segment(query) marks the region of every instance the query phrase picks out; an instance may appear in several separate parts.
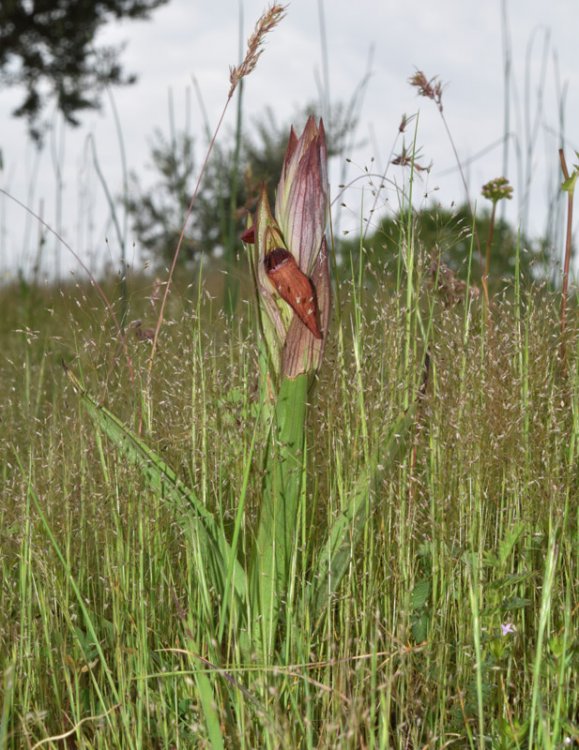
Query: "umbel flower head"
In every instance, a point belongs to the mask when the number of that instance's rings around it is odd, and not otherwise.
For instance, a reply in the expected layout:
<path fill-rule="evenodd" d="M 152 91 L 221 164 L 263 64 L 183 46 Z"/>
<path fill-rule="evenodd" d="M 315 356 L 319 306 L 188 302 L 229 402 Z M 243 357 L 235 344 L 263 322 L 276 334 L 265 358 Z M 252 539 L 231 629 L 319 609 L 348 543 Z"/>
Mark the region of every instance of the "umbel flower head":
<path fill-rule="evenodd" d="M 482 188 L 482 195 L 495 204 L 499 201 L 505 199 L 510 200 L 512 197 L 513 189 L 506 177 L 498 177 L 486 183 Z"/>
<path fill-rule="evenodd" d="M 294 378 L 301 374 L 314 372 L 320 366 L 329 320 L 331 294 L 327 247 L 325 229 L 328 211 L 327 151 L 323 124 L 310 117 L 300 138 L 291 130 L 276 195 L 274 217 L 264 186 L 261 193 L 255 217 L 255 225 L 243 235 L 243 240 L 255 246 L 254 266 L 261 320 L 270 359 L 276 375 Z"/>

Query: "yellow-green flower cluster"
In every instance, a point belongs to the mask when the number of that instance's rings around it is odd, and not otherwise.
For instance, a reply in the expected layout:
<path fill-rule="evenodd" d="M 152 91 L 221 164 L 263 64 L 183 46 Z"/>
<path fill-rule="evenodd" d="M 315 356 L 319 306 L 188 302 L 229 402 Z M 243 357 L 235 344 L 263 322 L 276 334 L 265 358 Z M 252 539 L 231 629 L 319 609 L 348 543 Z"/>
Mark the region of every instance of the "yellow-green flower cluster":
<path fill-rule="evenodd" d="M 512 199 L 513 189 L 506 177 L 498 177 L 486 183 L 482 188 L 482 196 L 495 203 L 504 199 Z"/>

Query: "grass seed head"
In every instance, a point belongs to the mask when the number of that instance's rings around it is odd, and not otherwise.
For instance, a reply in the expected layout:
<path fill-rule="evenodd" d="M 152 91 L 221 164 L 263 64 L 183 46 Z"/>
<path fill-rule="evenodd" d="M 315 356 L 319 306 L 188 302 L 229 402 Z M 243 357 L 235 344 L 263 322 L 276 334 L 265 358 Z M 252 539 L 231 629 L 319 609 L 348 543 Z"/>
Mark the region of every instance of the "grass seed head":
<path fill-rule="evenodd" d="M 431 99 L 435 103 L 442 114 L 443 108 L 442 101 L 443 85 L 438 78 L 438 76 L 435 76 L 429 80 L 423 72 L 418 69 L 415 74 L 409 78 L 409 84 L 418 89 L 418 95 Z"/>
<path fill-rule="evenodd" d="M 237 86 L 242 79 L 254 70 L 263 51 L 263 47 L 265 36 L 273 30 L 281 21 L 284 17 L 286 12 L 287 6 L 279 4 L 272 4 L 262 15 L 258 21 L 254 30 L 248 40 L 246 53 L 244 59 L 240 65 L 230 67 L 230 89 L 227 98 L 231 98 Z"/>

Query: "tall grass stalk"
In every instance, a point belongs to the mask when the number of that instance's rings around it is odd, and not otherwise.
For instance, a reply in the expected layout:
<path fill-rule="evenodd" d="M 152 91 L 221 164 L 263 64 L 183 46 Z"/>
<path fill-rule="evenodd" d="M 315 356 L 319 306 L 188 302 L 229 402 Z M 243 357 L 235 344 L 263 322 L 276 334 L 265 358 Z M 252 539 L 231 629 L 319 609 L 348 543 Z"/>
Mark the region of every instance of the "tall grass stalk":
<path fill-rule="evenodd" d="M 564 265 L 563 270 L 561 300 L 560 324 L 561 330 L 561 350 L 562 358 L 564 361 L 565 347 L 565 342 L 568 300 L 568 291 L 571 255 L 572 249 L 573 207 L 574 192 L 576 180 L 579 173 L 579 165 L 576 165 L 574 172 L 570 175 L 567 165 L 563 149 L 559 149 L 559 154 L 560 162 L 564 180 L 562 187 L 567 194 L 567 219 L 565 239 Z"/>
<path fill-rule="evenodd" d="M 238 224 L 236 220 L 237 201 L 239 188 L 241 151 L 243 128 L 243 98 L 244 80 L 241 79 L 237 88 L 237 102 L 234 147 L 233 157 L 228 177 L 228 182 L 230 190 L 230 200 L 227 209 L 226 234 L 226 254 L 229 268 L 224 291 L 224 308 L 231 317 L 235 312 L 239 290 L 239 282 L 234 272 L 234 266 L 237 242 L 236 231 Z M 241 57 L 243 54 L 242 38 L 243 20 L 243 6 L 240 2 L 239 13 L 240 47 Z"/>
<path fill-rule="evenodd" d="M 557 568 L 557 562 L 559 549 L 557 541 L 558 533 L 555 525 L 551 524 L 548 539 L 548 552 L 545 563 L 544 575 L 542 580 L 540 609 L 536 645 L 536 651 L 533 666 L 533 684 L 531 696 L 531 704 L 529 720 L 529 747 L 534 747 L 535 736 L 542 739 L 542 746 L 549 746 L 551 741 L 550 732 L 550 721 L 544 713 L 549 709 L 542 702 L 542 676 L 544 661 L 544 647 L 545 639 L 549 633 L 550 613 L 552 604 L 554 580 Z M 558 722 L 558 716 L 554 719 Z"/>

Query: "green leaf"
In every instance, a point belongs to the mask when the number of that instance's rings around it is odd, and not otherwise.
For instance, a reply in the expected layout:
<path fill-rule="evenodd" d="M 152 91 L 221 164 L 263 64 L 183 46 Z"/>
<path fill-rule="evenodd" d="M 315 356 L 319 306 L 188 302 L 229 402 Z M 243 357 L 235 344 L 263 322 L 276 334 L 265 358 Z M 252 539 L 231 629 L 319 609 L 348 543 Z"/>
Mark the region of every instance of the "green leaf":
<path fill-rule="evenodd" d="M 573 193 L 574 191 L 576 181 L 579 174 L 579 170 L 576 170 L 563 182 L 561 187 L 564 192 L 568 192 Z"/>
<path fill-rule="evenodd" d="M 515 545 L 526 527 L 523 523 L 517 523 L 507 532 L 504 539 L 500 541 L 498 555 L 501 566 L 504 566 L 511 554 Z"/>
<path fill-rule="evenodd" d="M 270 656 L 274 646 L 280 610 L 288 589 L 295 545 L 300 495 L 304 484 L 305 423 L 306 419 L 309 375 L 303 374 L 294 379 L 283 378 L 277 398 L 266 458 L 264 485 L 255 545 L 251 562 L 251 575 L 250 579 L 254 640 L 261 648 L 265 658 Z"/>
<path fill-rule="evenodd" d="M 526 573 L 514 574 L 509 574 L 493 581 L 491 581 L 486 585 L 490 589 L 500 589 L 506 587 L 513 587 L 526 582 L 533 578 L 534 574 L 531 572 L 524 572 Z"/>
<path fill-rule="evenodd" d="M 411 627 L 413 639 L 415 643 L 422 643 L 427 640 L 428 634 L 428 630 L 429 618 L 425 613 L 413 619 Z"/>
<path fill-rule="evenodd" d="M 85 409 L 96 425 L 131 462 L 140 469 L 150 488 L 166 501 L 181 506 L 187 505 L 194 513 L 195 530 L 198 536 L 199 547 L 205 556 L 207 563 L 205 573 L 215 591 L 225 594 L 224 585 L 227 578 L 228 568 L 232 568 L 231 578 L 234 590 L 241 601 L 245 601 L 247 590 L 246 575 L 226 538 L 223 530 L 212 515 L 200 501 L 195 493 L 183 483 L 163 460 L 104 406 L 98 404 L 95 400 L 84 388 L 70 369 L 65 368 L 67 376 L 78 394 Z M 188 513 L 182 520 L 190 523 L 191 517 Z M 227 597 L 223 596 L 223 606 L 227 606 Z"/>
<path fill-rule="evenodd" d="M 507 598 L 502 601 L 500 608 L 503 611 L 507 611 L 526 608 L 531 604 L 531 600 L 514 596 L 516 597 Z"/>
<path fill-rule="evenodd" d="M 211 677 L 200 670 L 195 673 L 195 680 L 202 708 L 206 726 L 211 746 L 215 750 L 223 750 L 224 744 L 219 715 L 216 709 L 216 701 L 214 697 L 214 692 Z"/>
<path fill-rule="evenodd" d="M 430 596 L 431 584 L 429 579 L 423 579 L 418 581 L 417 581 L 413 589 L 411 597 L 411 607 L 413 611 L 421 610 L 426 604 Z"/>

